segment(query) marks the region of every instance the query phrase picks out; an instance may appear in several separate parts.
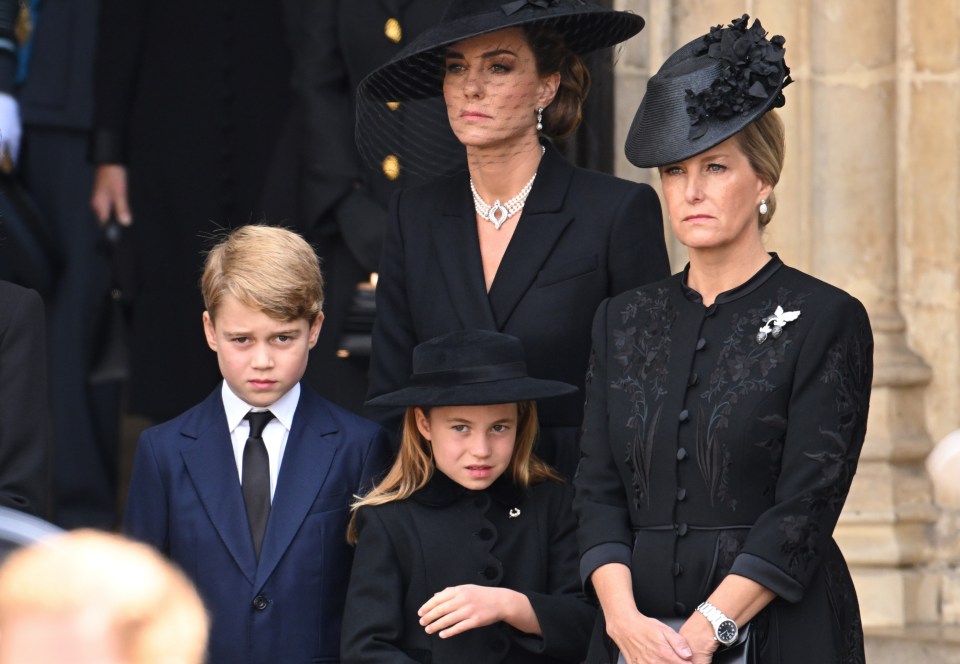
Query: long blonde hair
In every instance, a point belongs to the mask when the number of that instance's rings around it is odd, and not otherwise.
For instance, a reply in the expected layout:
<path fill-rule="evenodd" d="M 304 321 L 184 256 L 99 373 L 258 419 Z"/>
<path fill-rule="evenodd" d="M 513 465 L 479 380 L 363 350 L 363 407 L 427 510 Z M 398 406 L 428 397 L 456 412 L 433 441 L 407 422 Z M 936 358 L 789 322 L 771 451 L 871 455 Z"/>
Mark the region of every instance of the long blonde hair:
<path fill-rule="evenodd" d="M 410 407 L 405 411 L 400 449 L 397 458 L 387 475 L 366 496 L 358 497 L 351 506 L 352 515 L 348 528 L 347 537 L 348 543 L 355 544 L 357 540 L 356 514 L 358 509 L 365 506 L 375 506 L 406 499 L 427 484 L 433 474 L 435 467 L 430 443 L 420 434 L 416 421 L 416 407 Z M 539 430 L 536 401 L 517 402 L 518 416 L 517 435 L 509 467 L 506 472 L 511 473 L 515 484 L 524 488 L 548 480 L 562 482 L 560 476 L 548 465 L 532 452 Z M 429 416 L 429 408 L 420 408 Z"/>

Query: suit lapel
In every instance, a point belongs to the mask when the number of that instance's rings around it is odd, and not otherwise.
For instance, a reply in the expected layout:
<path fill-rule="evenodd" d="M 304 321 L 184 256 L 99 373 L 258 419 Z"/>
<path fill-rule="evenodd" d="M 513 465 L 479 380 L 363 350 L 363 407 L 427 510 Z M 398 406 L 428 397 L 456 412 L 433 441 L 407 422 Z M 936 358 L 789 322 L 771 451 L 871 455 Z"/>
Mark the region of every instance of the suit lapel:
<path fill-rule="evenodd" d="M 562 209 L 574 170 L 552 147 L 548 146 L 529 197 L 525 205 L 519 222 L 499 266 L 489 294 L 488 302 L 495 318 L 496 330 L 502 330 L 519 302 L 530 289 L 537 275 L 564 231 L 573 218 L 572 213 Z"/>
<path fill-rule="evenodd" d="M 451 186 L 445 201 L 442 215 L 431 217 L 431 236 L 436 244 L 434 253 L 444 275 L 444 282 L 449 292 L 463 329 L 497 329 L 486 290 L 474 210 L 468 195 L 469 187 L 464 175 L 458 175 L 450 180 Z"/>
<path fill-rule="evenodd" d="M 265 584 L 295 537 L 325 481 L 339 446 L 338 428 L 330 412 L 315 393 L 303 387 L 282 462 L 269 520 L 266 529 L 254 586 L 256 592 Z"/>
<path fill-rule="evenodd" d="M 231 555 L 250 583 L 254 581 L 257 566 L 229 432 L 219 387 L 204 403 L 203 410 L 185 424 L 181 432 L 185 437 L 194 439 L 193 443 L 182 450 L 181 455 L 205 511 Z"/>

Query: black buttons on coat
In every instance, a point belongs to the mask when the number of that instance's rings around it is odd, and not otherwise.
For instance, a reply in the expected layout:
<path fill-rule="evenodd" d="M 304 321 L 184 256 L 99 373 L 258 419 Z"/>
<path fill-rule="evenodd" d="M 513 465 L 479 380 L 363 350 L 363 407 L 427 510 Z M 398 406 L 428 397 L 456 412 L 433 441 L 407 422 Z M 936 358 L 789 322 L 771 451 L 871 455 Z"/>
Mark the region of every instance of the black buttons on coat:
<path fill-rule="evenodd" d="M 688 531 L 688 524 L 685 523 L 681 523 L 676 526 L 676 534 L 682 537 L 686 535 Z"/>
<path fill-rule="evenodd" d="M 676 501 L 684 501 L 687 495 L 687 491 L 684 487 L 677 488 L 676 497 Z"/>
<path fill-rule="evenodd" d="M 685 604 L 681 602 L 676 602 L 674 605 L 674 609 L 675 615 L 683 617 L 687 615 L 687 608 Z"/>
<path fill-rule="evenodd" d="M 683 572 L 683 567 L 678 562 L 674 562 L 672 569 L 672 573 L 674 577 L 680 576 Z"/>
<path fill-rule="evenodd" d="M 692 387 L 696 385 L 699 381 L 699 377 L 696 372 L 692 372 L 688 379 L 688 384 L 687 382 L 688 387 Z"/>
<path fill-rule="evenodd" d="M 484 577 L 489 580 L 493 580 L 497 578 L 498 572 L 496 568 L 492 566 L 488 566 L 479 573 Z"/>
<path fill-rule="evenodd" d="M 253 599 L 252 604 L 256 610 L 261 611 L 265 610 L 269 604 L 268 599 L 263 595 L 258 595 Z"/>
<path fill-rule="evenodd" d="M 679 448 L 677 452 L 676 457 L 678 461 L 682 461 L 686 459 L 688 455 L 687 449 L 683 448 Z"/>
<path fill-rule="evenodd" d="M 696 346 L 696 350 L 699 351 L 704 349 L 707 343 L 706 339 L 705 338 L 701 338 L 697 341 Z"/>
<path fill-rule="evenodd" d="M 484 541 L 488 541 L 493 538 L 494 532 L 489 528 L 484 527 L 475 534 L 478 538 Z"/>
<path fill-rule="evenodd" d="M 689 412 L 687 409 L 683 409 L 679 414 L 678 418 L 681 423 L 686 422 L 689 418 Z"/>

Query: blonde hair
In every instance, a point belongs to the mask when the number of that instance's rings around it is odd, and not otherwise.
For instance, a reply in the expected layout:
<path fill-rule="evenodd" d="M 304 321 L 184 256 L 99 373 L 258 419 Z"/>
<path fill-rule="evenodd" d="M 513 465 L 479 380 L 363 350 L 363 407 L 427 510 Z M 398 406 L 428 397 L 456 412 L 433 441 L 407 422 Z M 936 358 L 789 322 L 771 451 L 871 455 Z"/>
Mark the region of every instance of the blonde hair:
<path fill-rule="evenodd" d="M 387 475 L 366 495 L 358 498 L 351 506 L 352 514 L 347 533 L 347 541 L 352 544 L 357 542 L 356 512 L 360 507 L 381 505 L 406 499 L 427 484 L 435 469 L 430 443 L 420 434 L 416 421 L 416 408 L 410 407 L 405 411 L 400 449 L 397 458 Z M 536 402 L 532 401 L 517 402 L 518 416 L 517 433 L 511 460 L 506 472 L 511 473 L 514 484 L 521 487 L 527 487 L 548 480 L 563 481 L 556 472 L 534 454 L 533 449 L 539 430 Z M 421 408 L 428 417 L 430 408 Z"/>
<path fill-rule="evenodd" d="M 91 530 L 77 530 L 14 552 L 0 570 L 0 629 L 4 629 L 9 620 L 30 613 L 103 618 L 125 659 L 133 664 L 202 664 L 206 651 L 208 618 L 198 594 L 186 576 L 150 547 L 119 536 Z"/>
<path fill-rule="evenodd" d="M 322 277 L 317 256 L 311 246 L 299 235 L 287 229 L 263 225 L 246 225 L 234 230 L 208 253 L 201 281 L 201 289 L 206 309 L 214 320 L 219 306 L 226 295 L 231 295 L 247 307 L 260 310 L 276 319 L 286 321 L 305 319 L 311 324 L 321 311 L 324 297 Z"/>
<path fill-rule="evenodd" d="M 785 158 L 785 129 L 781 119 L 775 110 L 771 110 L 749 124 L 736 135 L 739 147 L 760 179 L 774 188 L 779 181 Z M 759 216 L 759 225 L 764 228 L 772 219 L 777 205 L 775 191 L 772 191 L 766 200 L 767 212 Z"/>

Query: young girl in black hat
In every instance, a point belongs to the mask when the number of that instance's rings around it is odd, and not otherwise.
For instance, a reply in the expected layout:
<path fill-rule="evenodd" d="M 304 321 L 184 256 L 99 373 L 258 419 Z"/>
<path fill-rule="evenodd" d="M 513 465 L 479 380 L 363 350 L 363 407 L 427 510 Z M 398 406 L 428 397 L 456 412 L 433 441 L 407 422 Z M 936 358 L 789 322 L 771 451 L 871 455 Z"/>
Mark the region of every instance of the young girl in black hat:
<path fill-rule="evenodd" d="M 525 662 L 582 661 L 596 611 L 580 590 L 571 488 L 532 452 L 538 429 L 535 400 L 569 394 L 577 389 L 564 383 L 528 377 L 522 347 L 516 337 L 488 331 L 457 331 L 421 344 L 414 351 L 414 372 L 409 387 L 376 398 L 376 405 L 406 406 L 401 446 L 396 463 L 378 486 L 354 504 L 355 513 L 348 538 L 357 545 L 342 631 L 342 657 L 345 662 L 407 661 L 430 662 Z"/>

